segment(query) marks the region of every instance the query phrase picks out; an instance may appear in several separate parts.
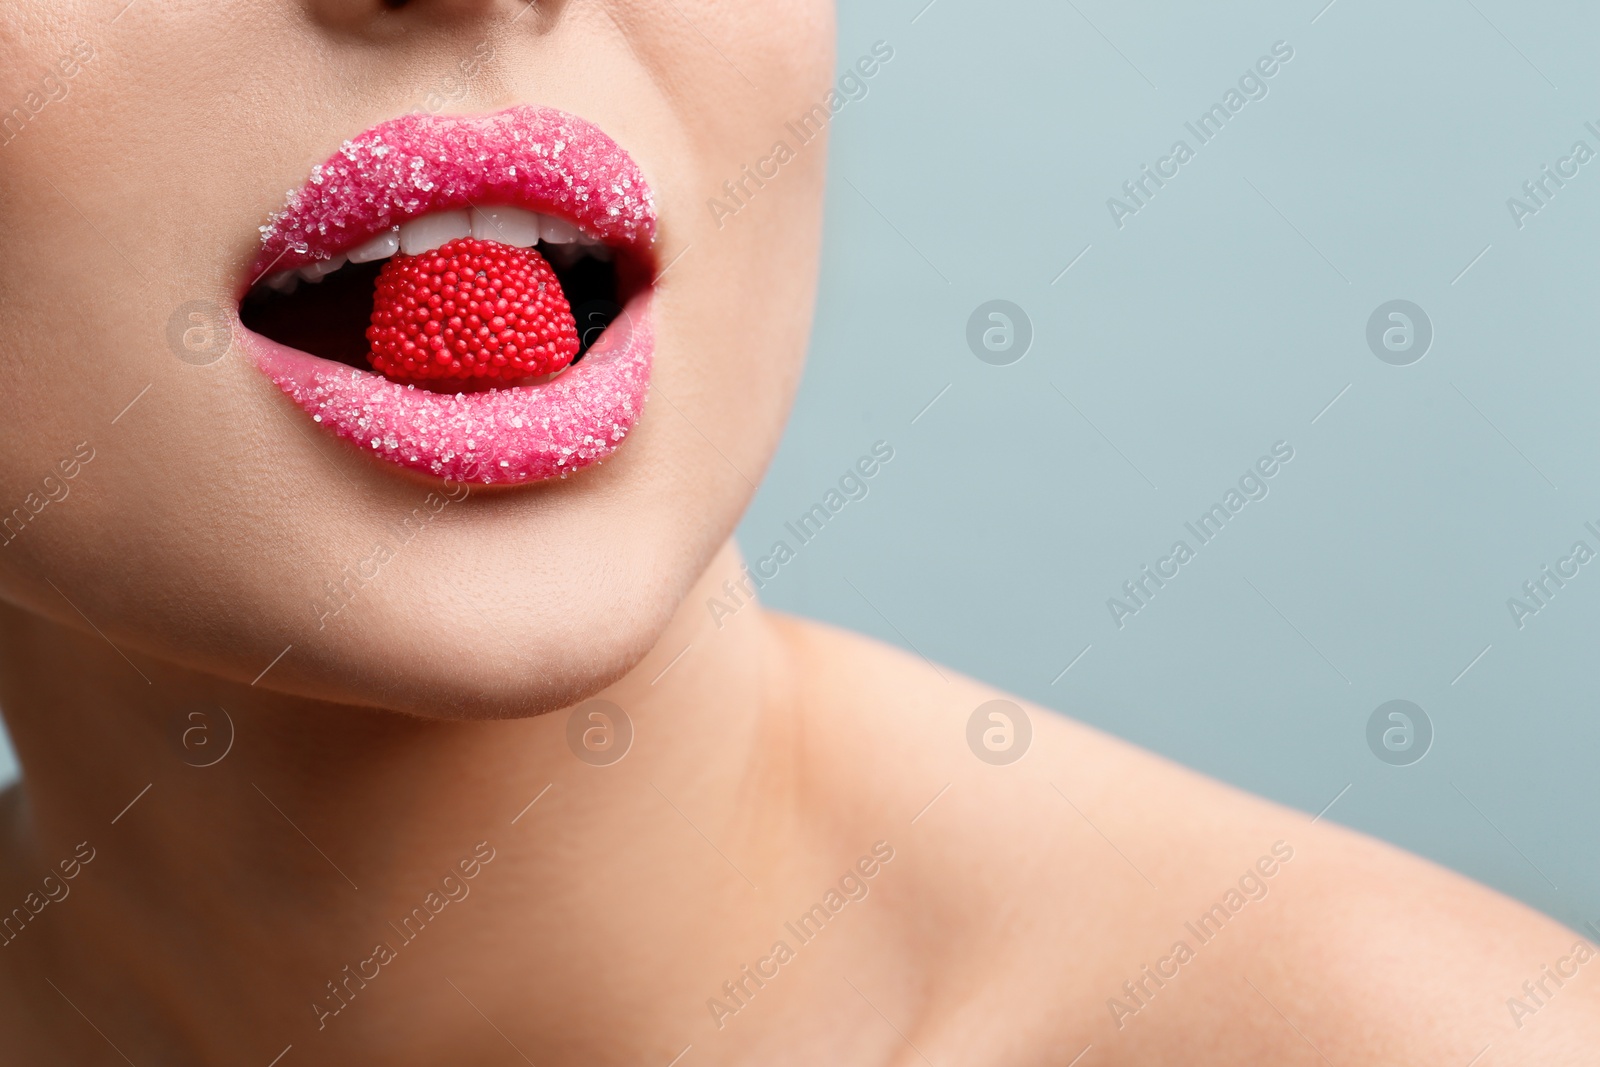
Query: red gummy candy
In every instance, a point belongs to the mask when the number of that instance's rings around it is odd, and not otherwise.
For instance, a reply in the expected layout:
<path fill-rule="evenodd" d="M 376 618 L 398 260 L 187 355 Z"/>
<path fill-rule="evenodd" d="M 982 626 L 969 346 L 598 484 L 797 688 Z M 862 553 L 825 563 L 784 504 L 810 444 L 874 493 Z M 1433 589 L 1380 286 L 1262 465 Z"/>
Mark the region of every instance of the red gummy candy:
<path fill-rule="evenodd" d="M 578 355 L 579 339 L 571 308 L 550 264 L 536 251 L 468 237 L 451 240 L 437 249 L 414 256 L 398 254 L 385 263 L 378 277 L 372 314 L 366 336 L 370 344 L 369 360 L 375 369 L 396 381 L 493 379 L 508 382 L 549 374 L 565 367 Z"/>

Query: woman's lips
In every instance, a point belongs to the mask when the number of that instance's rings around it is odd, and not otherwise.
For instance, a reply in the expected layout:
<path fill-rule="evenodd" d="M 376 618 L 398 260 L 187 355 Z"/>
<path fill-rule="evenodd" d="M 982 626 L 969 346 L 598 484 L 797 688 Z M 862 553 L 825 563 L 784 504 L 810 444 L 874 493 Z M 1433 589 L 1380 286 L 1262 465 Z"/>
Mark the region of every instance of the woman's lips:
<path fill-rule="evenodd" d="M 331 258 L 403 222 L 437 211 L 505 204 L 565 219 L 633 259 L 620 276 L 651 275 L 655 216 L 651 194 L 634 161 L 604 133 L 580 118 L 548 108 L 521 106 L 480 118 L 409 115 L 378 125 L 342 146 L 262 229 L 262 244 L 250 278 Z M 544 383 L 449 395 L 430 391 L 294 349 L 242 328 L 243 345 L 261 369 L 316 422 L 383 460 L 446 479 L 487 484 L 515 484 L 565 475 L 609 456 L 638 421 L 647 395 L 654 345 L 649 286 L 640 282 L 621 313 L 579 363 Z"/>

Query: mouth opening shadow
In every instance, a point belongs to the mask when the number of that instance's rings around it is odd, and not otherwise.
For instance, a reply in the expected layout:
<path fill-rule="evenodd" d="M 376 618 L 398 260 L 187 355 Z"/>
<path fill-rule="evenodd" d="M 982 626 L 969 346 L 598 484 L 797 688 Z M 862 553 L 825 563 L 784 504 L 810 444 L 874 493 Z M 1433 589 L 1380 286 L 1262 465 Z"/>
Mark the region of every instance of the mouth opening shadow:
<path fill-rule="evenodd" d="M 247 328 L 278 343 L 363 370 L 371 370 L 365 333 L 370 321 L 377 278 L 386 260 L 361 264 L 347 264 L 315 283 L 302 280 L 292 293 L 283 293 L 258 284 L 246 297 L 240 308 L 240 322 Z M 565 266 L 547 256 L 574 314 L 580 343 L 577 364 L 622 311 L 615 263 L 585 256 Z"/>

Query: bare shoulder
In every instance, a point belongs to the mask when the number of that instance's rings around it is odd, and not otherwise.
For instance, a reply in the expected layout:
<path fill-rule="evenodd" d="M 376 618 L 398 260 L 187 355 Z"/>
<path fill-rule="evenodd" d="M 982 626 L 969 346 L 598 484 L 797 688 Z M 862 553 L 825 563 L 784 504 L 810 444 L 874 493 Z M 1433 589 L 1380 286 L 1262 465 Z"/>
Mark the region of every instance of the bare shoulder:
<path fill-rule="evenodd" d="M 1537 912 L 1431 863 L 1356 833 L 1244 793 L 1057 714 L 876 642 L 809 622 L 779 622 L 803 666 L 809 761 L 825 769 L 851 813 L 897 849 L 893 905 L 903 911 L 909 952 L 937 930 L 939 965 L 963 969 L 929 985 L 915 1013 L 922 1038 L 954 1060 L 985 1063 L 1002 1027 L 1006 1062 L 1066 1063 L 1088 1047 L 1083 1064 L 1184 1062 L 1540 1064 L 1592 1063 L 1600 1043 L 1600 959 L 1591 943 Z"/>

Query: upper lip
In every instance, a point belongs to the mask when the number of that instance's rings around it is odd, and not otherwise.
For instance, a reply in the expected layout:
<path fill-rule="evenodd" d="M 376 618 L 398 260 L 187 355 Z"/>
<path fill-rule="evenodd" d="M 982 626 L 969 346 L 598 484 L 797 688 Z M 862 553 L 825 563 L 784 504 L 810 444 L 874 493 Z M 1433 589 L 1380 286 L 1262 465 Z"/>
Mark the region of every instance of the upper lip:
<path fill-rule="evenodd" d="M 655 237 L 656 215 L 648 185 L 631 157 L 596 126 L 563 110 L 521 104 L 486 116 L 405 115 L 379 124 L 342 144 L 261 228 L 262 242 L 244 289 L 270 272 L 297 268 L 338 255 L 389 228 L 433 211 L 508 205 L 566 219 L 611 246 L 647 255 Z"/>

